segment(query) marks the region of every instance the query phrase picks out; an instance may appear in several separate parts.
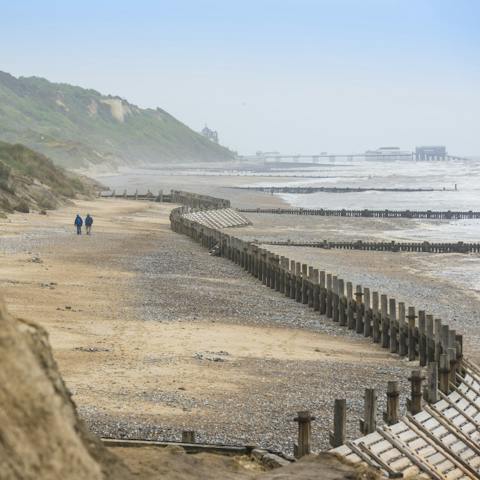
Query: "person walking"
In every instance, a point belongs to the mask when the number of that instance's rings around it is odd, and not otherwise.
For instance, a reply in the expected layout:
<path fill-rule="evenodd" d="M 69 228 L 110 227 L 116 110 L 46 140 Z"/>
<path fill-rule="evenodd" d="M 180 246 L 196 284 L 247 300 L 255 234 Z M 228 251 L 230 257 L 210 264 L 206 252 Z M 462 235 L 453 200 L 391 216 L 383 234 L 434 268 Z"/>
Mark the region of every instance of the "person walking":
<path fill-rule="evenodd" d="M 78 213 L 75 219 L 74 224 L 76 227 L 77 231 L 77 235 L 81 235 L 82 231 L 83 220 L 79 214 Z"/>
<path fill-rule="evenodd" d="M 86 215 L 85 222 L 87 236 L 91 234 L 91 230 L 93 223 L 93 217 L 89 214 Z"/>

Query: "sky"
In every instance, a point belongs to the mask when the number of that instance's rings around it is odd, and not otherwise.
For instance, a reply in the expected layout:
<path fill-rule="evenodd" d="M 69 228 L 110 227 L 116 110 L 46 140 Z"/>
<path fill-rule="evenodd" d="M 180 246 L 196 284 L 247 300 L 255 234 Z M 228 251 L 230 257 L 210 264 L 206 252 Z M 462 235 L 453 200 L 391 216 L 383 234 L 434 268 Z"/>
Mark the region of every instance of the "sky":
<path fill-rule="evenodd" d="M 69 83 L 120 96 L 141 107 L 161 107 L 195 130 L 200 130 L 206 124 L 219 132 L 221 143 L 245 155 L 260 150 L 310 154 L 322 152 L 351 153 L 384 146 L 396 146 L 409 149 L 419 145 L 442 144 L 456 155 L 480 155 L 478 117 L 480 110 L 480 0 L 151 0 L 81 0 L 0 0 L 0 69 L 16 76 L 42 76 L 52 81 Z"/>

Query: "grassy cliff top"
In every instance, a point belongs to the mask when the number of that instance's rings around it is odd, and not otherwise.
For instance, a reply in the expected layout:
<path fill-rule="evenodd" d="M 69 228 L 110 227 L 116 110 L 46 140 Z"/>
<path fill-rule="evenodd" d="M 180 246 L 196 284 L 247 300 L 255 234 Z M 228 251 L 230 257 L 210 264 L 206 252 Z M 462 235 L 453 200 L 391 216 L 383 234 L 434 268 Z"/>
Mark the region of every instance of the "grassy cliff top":
<path fill-rule="evenodd" d="M 97 165 L 108 168 L 117 166 L 180 162 L 209 161 L 223 161 L 232 159 L 234 155 L 231 151 L 209 140 L 189 128 L 162 109 L 142 109 L 117 96 L 103 95 L 96 91 L 66 84 L 54 83 L 38 77 L 14 77 L 8 73 L 0 72 L 0 139 L 12 143 L 21 143 L 47 155 L 56 163 L 71 168 L 81 168 Z"/>

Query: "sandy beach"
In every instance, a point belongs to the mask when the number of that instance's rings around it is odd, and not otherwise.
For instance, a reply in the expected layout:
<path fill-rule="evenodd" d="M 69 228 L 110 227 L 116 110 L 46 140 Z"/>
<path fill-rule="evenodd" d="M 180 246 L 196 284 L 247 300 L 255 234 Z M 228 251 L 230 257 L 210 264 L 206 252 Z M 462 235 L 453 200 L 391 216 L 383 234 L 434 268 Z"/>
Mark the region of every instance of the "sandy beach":
<path fill-rule="evenodd" d="M 15 214 L 0 223 L 0 287 L 10 309 L 15 315 L 38 322 L 48 330 L 57 362 L 83 418 L 94 431 L 105 436 L 140 438 L 179 439 L 182 428 L 195 430 L 200 441 L 256 444 L 291 452 L 296 426 L 292 420 L 297 410 L 310 409 L 317 415 L 313 436 L 315 449 L 326 448 L 334 398 L 348 398 L 349 437 L 358 437 L 358 417 L 361 413 L 363 389 L 367 385 L 385 391 L 387 380 L 398 379 L 405 386 L 411 366 L 350 332 L 342 332 L 330 321 L 262 286 L 227 260 L 214 257 L 187 238 L 169 231 L 168 215 L 172 205 L 116 200 L 80 201 L 44 216 L 36 214 Z M 73 233 L 73 216 L 78 212 L 92 214 L 95 219 L 93 236 L 80 236 Z M 380 409 L 384 404 L 384 395 L 379 394 Z"/>

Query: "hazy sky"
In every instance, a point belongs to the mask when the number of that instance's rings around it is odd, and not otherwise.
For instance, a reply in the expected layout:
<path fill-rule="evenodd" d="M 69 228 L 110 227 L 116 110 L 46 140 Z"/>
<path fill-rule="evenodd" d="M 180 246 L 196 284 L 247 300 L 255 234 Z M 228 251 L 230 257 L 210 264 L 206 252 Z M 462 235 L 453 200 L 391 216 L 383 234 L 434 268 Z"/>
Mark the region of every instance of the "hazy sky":
<path fill-rule="evenodd" d="M 410 148 L 418 144 L 446 144 L 450 152 L 460 154 L 480 154 L 479 114 L 480 110 L 480 0 L 189 0 L 82 0 L 75 1 L 29 0 L 0 0 L 0 69 L 16 75 L 34 75 L 96 89 L 104 93 L 117 94 L 142 107 L 162 107 L 197 131 L 205 124 L 219 130 L 221 142 L 243 153 L 265 150 L 277 150 L 287 153 L 350 152 L 388 145 Z"/>

